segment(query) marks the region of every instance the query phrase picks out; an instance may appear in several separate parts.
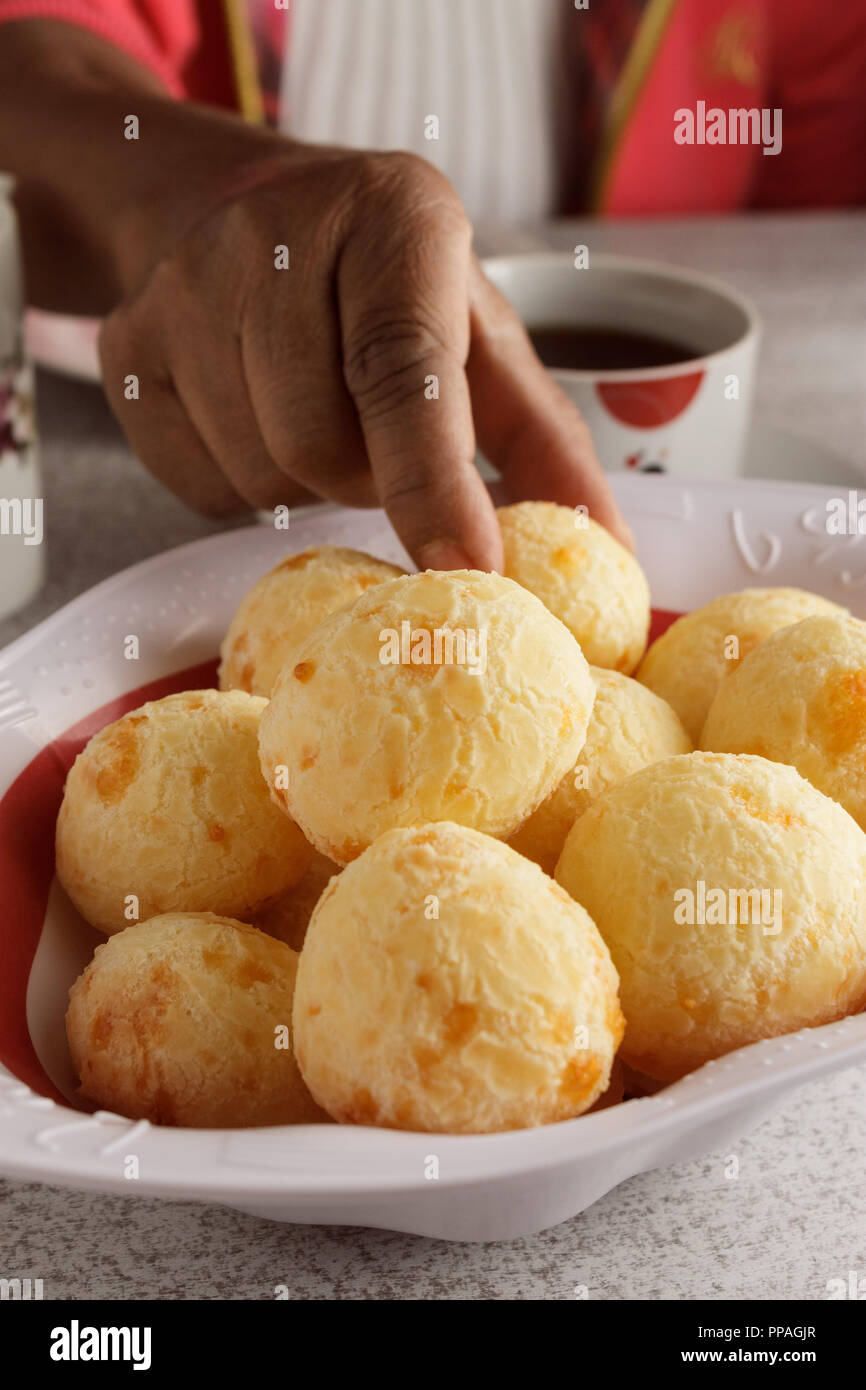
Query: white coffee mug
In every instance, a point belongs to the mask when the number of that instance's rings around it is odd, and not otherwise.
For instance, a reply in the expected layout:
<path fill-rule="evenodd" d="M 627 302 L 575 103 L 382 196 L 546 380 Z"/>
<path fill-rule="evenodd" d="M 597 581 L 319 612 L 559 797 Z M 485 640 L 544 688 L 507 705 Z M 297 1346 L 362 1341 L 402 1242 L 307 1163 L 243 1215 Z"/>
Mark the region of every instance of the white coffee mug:
<path fill-rule="evenodd" d="M 590 427 L 600 463 L 610 471 L 665 472 L 682 476 L 728 477 L 739 472 L 748 428 L 759 327 L 757 311 L 744 295 L 705 276 L 651 261 L 589 253 L 587 265 L 580 252 L 527 254 L 495 257 L 483 261 L 483 268 L 530 328 L 578 328 L 625 332 L 689 346 L 682 359 L 660 366 L 586 369 L 550 368 L 554 377 L 580 409 Z"/>
<path fill-rule="evenodd" d="M 44 504 L 38 460 L 34 402 L 34 373 L 22 352 L 23 300 L 23 279 L 16 217 L 10 198 L 12 180 L 0 174 L 0 619 L 22 608 L 38 591 L 44 579 Z"/>

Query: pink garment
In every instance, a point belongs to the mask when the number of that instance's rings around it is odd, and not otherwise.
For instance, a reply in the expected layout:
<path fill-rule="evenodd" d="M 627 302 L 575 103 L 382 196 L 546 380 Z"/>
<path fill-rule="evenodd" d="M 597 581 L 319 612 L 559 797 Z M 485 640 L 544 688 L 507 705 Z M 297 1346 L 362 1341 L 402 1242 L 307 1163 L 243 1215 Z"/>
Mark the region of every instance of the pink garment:
<path fill-rule="evenodd" d="M 201 34 L 200 18 L 195 0 L 0 0 L 0 24 L 15 20 L 43 18 L 63 21 L 88 30 L 110 42 L 156 74 L 173 96 L 180 97 L 189 94 L 182 75 L 200 42 Z"/>
<path fill-rule="evenodd" d="M 18 19 L 51 19 L 66 22 L 87 30 L 108 41 L 154 73 L 172 96 L 236 108 L 237 102 L 227 28 L 221 0 L 0 0 L 0 25 Z M 288 11 L 269 0 L 236 0 L 245 11 L 254 50 L 266 121 L 277 124 L 281 70 Z"/>
<path fill-rule="evenodd" d="M 733 209 L 744 206 L 841 206 L 866 204 L 866 8 L 862 0 L 833 5 L 824 0 L 681 0 L 637 106 L 643 117 L 656 86 L 659 112 L 664 108 L 664 129 L 654 150 L 651 126 L 632 121 L 621 155 L 615 198 L 612 184 L 600 210 L 606 214 Z M 0 0 L 0 44 L 3 24 L 15 19 L 52 18 L 85 28 L 114 44 L 157 75 L 172 95 L 233 107 L 235 94 L 222 5 L 219 0 Z M 678 84 L 692 76 L 695 96 L 706 83 L 705 65 L 710 50 L 688 45 L 687 26 L 729 6 L 735 19 L 754 12 L 760 19 L 755 71 L 744 86 L 754 89 L 756 105 L 783 109 L 785 142 L 779 157 L 763 158 L 750 148 L 727 150 L 724 182 L 713 183 L 722 165 L 717 148 L 712 161 L 700 162 L 690 146 L 673 162 L 667 106 L 674 105 L 665 76 L 664 56 L 673 57 L 677 34 L 685 34 L 683 55 L 669 69 Z M 271 0 L 246 0 L 268 121 L 276 122 L 281 57 L 287 12 Z M 576 180 L 570 194 L 579 204 L 568 210 L 578 211 L 582 204 Z M 669 186 L 661 189 L 660 172 L 669 174 Z"/>

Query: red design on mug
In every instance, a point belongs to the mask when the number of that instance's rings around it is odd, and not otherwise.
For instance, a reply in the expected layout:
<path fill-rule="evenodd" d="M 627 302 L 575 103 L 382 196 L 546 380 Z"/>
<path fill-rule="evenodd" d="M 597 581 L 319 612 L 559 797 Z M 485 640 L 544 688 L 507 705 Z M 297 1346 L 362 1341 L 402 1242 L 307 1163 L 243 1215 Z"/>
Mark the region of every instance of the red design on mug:
<path fill-rule="evenodd" d="M 595 389 L 603 405 L 612 416 L 625 425 L 646 429 L 659 427 L 670 422 L 682 413 L 694 398 L 705 374 L 703 370 L 684 375 L 652 380 L 595 383 Z"/>

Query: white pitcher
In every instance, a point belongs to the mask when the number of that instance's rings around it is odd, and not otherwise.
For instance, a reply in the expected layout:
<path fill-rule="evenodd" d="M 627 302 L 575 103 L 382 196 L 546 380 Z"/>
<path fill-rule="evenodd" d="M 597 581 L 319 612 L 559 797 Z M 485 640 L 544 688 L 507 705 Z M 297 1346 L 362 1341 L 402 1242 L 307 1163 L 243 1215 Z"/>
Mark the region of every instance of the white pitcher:
<path fill-rule="evenodd" d="M 24 360 L 22 342 L 24 297 L 22 268 L 15 211 L 11 201 L 12 180 L 0 174 L 0 619 L 28 604 L 41 587 L 44 577 L 44 503 L 39 466 L 35 422 L 34 377 L 32 367 Z"/>

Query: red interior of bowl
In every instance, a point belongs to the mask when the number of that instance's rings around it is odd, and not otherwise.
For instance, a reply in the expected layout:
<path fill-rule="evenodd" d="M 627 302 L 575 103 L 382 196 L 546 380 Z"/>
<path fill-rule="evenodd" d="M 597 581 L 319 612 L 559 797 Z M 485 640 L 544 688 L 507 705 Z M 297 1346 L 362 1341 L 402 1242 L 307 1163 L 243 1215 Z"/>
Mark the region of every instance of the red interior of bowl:
<path fill-rule="evenodd" d="M 44 924 L 46 907 L 55 870 L 54 830 L 68 770 L 89 739 L 104 726 L 148 701 L 181 691 L 216 686 L 217 659 L 172 674 L 131 691 L 100 707 L 46 746 L 17 777 L 0 802 L 0 945 L 3 967 L 0 971 L 0 1063 L 36 1092 L 68 1106 L 68 1102 L 46 1074 L 35 1052 L 27 1026 L 26 1003 L 28 980 Z M 662 610 L 653 610 L 650 640 L 654 640 L 680 615 Z"/>

